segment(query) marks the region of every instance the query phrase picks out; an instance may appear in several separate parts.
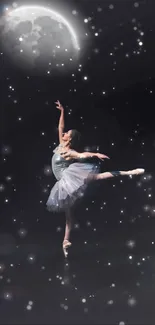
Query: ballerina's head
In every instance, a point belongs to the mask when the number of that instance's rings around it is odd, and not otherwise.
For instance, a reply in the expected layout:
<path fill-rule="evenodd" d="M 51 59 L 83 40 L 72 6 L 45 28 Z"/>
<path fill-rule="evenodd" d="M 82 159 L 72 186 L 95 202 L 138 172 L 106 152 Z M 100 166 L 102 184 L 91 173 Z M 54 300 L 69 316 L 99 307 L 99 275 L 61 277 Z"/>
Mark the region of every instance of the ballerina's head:
<path fill-rule="evenodd" d="M 81 136 L 80 132 L 76 131 L 78 130 L 73 129 L 71 131 L 70 129 L 67 133 L 66 131 L 63 135 L 63 139 L 62 137 L 64 144 L 69 145 L 67 146 L 71 149 L 77 150 L 80 144 Z"/>

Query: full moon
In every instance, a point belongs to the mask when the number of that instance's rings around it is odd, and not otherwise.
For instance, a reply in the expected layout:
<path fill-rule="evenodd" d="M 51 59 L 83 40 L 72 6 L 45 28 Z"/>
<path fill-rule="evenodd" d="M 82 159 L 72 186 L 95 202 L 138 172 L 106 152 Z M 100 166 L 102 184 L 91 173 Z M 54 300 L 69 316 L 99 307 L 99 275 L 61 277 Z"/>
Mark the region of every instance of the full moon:
<path fill-rule="evenodd" d="M 78 57 L 79 50 L 80 50 L 76 34 L 70 23 L 60 14 L 50 9 L 40 6 L 23 6 L 12 10 L 7 11 L 0 19 L 0 37 L 4 52 L 6 52 L 10 59 L 15 64 L 24 69 L 27 69 L 39 71 L 43 70 L 50 74 L 54 70 L 58 68 L 62 70 L 74 64 Z"/>

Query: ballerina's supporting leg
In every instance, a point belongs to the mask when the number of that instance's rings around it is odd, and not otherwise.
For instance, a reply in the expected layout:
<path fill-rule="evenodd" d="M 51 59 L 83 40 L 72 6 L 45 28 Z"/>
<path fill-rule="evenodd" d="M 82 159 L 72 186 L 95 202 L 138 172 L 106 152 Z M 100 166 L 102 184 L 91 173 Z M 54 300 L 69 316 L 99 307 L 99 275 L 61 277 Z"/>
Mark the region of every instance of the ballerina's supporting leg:
<path fill-rule="evenodd" d="M 123 176 L 138 175 L 142 174 L 146 171 L 143 169 L 138 168 L 138 169 L 131 170 L 127 171 L 116 171 L 108 172 L 100 173 L 95 175 L 95 180 L 100 180 L 114 177 Z"/>
<path fill-rule="evenodd" d="M 70 232 L 71 234 L 73 219 L 72 221 L 71 209 L 66 209 L 65 213 L 66 217 L 66 221 L 65 234 L 63 244 L 63 249 L 65 257 L 67 257 L 68 254 L 67 249 L 67 248 L 71 246 L 71 242 L 69 241 L 70 239 Z"/>

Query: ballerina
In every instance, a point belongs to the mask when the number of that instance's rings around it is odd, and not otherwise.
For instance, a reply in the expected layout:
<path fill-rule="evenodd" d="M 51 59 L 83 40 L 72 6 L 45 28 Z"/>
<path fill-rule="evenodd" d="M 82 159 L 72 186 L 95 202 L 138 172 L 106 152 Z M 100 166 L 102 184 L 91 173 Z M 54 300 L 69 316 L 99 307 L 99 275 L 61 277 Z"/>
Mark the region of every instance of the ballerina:
<path fill-rule="evenodd" d="M 81 137 L 80 133 L 76 130 L 70 130 L 64 133 L 65 124 L 64 113 L 64 109 L 59 100 L 56 104 L 57 109 L 61 112 L 60 116 L 58 129 L 59 133 L 59 145 L 55 148 L 53 157 L 52 158 L 52 167 L 53 173 L 57 181 L 51 191 L 48 200 L 46 204 L 48 211 L 59 212 L 64 210 L 66 217 L 66 223 L 64 239 L 62 245 L 63 251 L 66 258 L 68 254 L 68 248 L 71 246 L 70 237 L 72 226 L 72 219 L 71 210 L 74 205 L 78 199 L 84 195 L 85 191 L 88 186 L 90 182 L 95 181 L 102 180 L 113 177 L 122 176 L 138 175 L 142 174 L 146 171 L 141 168 L 125 171 L 118 171 L 106 172 L 100 173 L 98 165 L 93 162 L 92 158 L 97 158 L 103 161 L 106 159 L 111 159 L 106 155 L 101 153 L 85 152 L 80 153 L 78 149 Z"/>

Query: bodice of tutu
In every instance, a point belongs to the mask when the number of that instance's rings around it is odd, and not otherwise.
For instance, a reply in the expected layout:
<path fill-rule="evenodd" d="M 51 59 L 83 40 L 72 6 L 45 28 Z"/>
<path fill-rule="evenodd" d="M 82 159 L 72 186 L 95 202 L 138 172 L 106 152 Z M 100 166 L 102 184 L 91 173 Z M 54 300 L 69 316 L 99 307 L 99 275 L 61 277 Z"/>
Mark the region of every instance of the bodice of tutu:
<path fill-rule="evenodd" d="M 66 160 L 61 156 L 60 151 L 63 147 L 64 146 L 60 145 L 58 147 L 57 146 L 53 152 L 54 154 L 52 158 L 52 167 L 53 173 L 57 180 L 60 180 L 62 176 L 62 172 L 67 168 L 68 168 L 71 163 L 73 163 L 73 160 Z"/>

